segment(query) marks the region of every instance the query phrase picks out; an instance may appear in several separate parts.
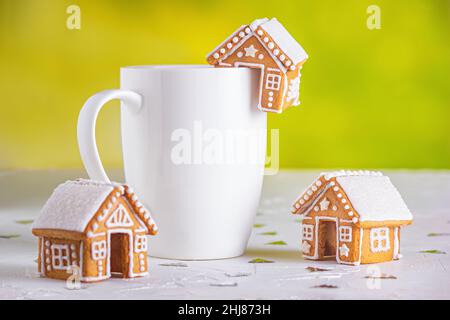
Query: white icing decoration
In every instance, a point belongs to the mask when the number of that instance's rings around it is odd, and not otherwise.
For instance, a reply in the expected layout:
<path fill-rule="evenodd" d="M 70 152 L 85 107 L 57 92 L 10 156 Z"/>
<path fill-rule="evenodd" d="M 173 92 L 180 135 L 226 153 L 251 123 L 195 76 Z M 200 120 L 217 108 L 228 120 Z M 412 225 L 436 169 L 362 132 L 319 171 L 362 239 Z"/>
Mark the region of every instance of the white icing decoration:
<path fill-rule="evenodd" d="M 353 223 L 357 223 L 358 222 L 358 218 L 357 217 L 353 217 L 352 220 Z"/>
<path fill-rule="evenodd" d="M 273 96 L 274 94 L 271 90 L 269 93 L 269 96 Z"/>
<path fill-rule="evenodd" d="M 272 42 L 268 43 L 268 47 L 269 49 L 273 49 L 274 48 L 274 44 L 275 43 Z"/>
<path fill-rule="evenodd" d="M 225 48 L 221 48 L 220 51 L 220 53 L 224 54 L 226 52 Z"/>
<path fill-rule="evenodd" d="M 220 58 L 219 57 L 219 54 L 218 53 L 214 53 L 213 57 L 216 59 Z"/>
<path fill-rule="evenodd" d="M 291 71 L 295 70 L 295 66 L 293 65 L 291 65 L 290 68 Z M 300 75 L 299 76 L 300 78 Z"/>
<path fill-rule="evenodd" d="M 349 216 L 353 216 L 353 211 L 349 211 L 348 214 Z"/>
<path fill-rule="evenodd" d="M 239 38 L 237 37 L 235 37 L 231 40 L 235 43 L 237 43 L 239 40 Z"/>
<path fill-rule="evenodd" d="M 319 210 L 319 206 L 315 206 L 314 209 L 314 211 L 318 212 Z"/>
<path fill-rule="evenodd" d="M 350 208 L 349 205 L 345 205 L 344 208 L 344 209 L 348 210 Z"/>
<path fill-rule="evenodd" d="M 285 61 L 285 64 L 288 68 L 291 64 L 291 61 L 290 60 L 286 60 L 288 61 Z"/>
<path fill-rule="evenodd" d="M 243 53 L 242 52 L 238 52 L 237 55 L 240 59 L 243 55 Z"/>
<path fill-rule="evenodd" d="M 276 57 L 279 53 L 279 50 L 278 49 L 274 49 L 273 53 Z"/>
<path fill-rule="evenodd" d="M 302 239 L 305 240 L 312 240 L 313 238 L 313 233 L 314 229 L 313 225 L 304 224 L 302 229 L 303 229 Z"/>
<path fill-rule="evenodd" d="M 134 250 L 136 253 L 145 252 L 147 251 L 147 237 L 144 235 L 136 235 L 135 238 L 135 248 Z"/>
<path fill-rule="evenodd" d="M 257 33 L 258 35 L 262 36 L 263 35 L 263 31 L 262 30 L 258 30 Z"/>
<path fill-rule="evenodd" d="M 307 241 L 303 241 L 302 244 L 302 252 L 305 254 L 309 254 L 311 246 Z"/>
<path fill-rule="evenodd" d="M 268 107 L 272 107 L 274 105 L 272 103 L 268 103 Z"/>
<path fill-rule="evenodd" d="M 299 103 L 299 93 L 300 79 L 301 78 L 297 77 L 289 81 L 288 91 L 286 99 L 288 101 L 293 101 L 293 105 L 298 105 Z"/>
<path fill-rule="evenodd" d="M 385 252 L 389 250 L 390 248 L 390 243 L 389 228 L 385 227 L 380 227 L 382 228 L 372 228 L 370 231 L 370 247 L 371 251 L 375 253 L 380 252 Z"/>
<path fill-rule="evenodd" d="M 345 245 L 347 244 L 341 244 L 343 245 L 339 247 L 339 251 L 341 256 L 343 256 L 348 257 L 350 249 L 349 251 L 349 248 Z"/>
<path fill-rule="evenodd" d="M 264 37 L 263 41 L 266 43 L 270 40 L 269 39 L 268 37 Z"/>
<path fill-rule="evenodd" d="M 251 32 L 250 28 L 246 27 L 248 28 L 245 28 L 245 32 L 248 34 L 252 33 Z"/>
<path fill-rule="evenodd" d="M 330 203 L 331 202 L 326 199 L 328 198 L 324 198 L 319 204 L 320 205 L 320 209 L 323 211 L 328 210 L 328 208 Z"/>
<path fill-rule="evenodd" d="M 232 47 L 232 43 L 228 43 L 227 46 L 228 49 L 231 49 Z"/>
<path fill-rule="evenodd" d="M 352 227 L 346 226 L 343 226 L 339 227 L 339 241 L 344 242 L 351 242 L 352 240 Z"/>
<path fill-rule="evenodd" d="M 279 59 L 281 60 L 279 61 L 284 61 L 285 60 L 285 56 L 283 55 L 284 54 L 280 55 Z"/>
<path fill-rule="evenodd" d="M 101 241 L 96 241 L 92 242 L 91 249 L 91 256 L 93 260 L 99 260 L 104 259 L 106 258 L 107 248 L 106 240 L 99 240 Z"/>
<path fill-rule="evenodd" d="M 333 211 L 337 211 L 337 206 L 335 205 L 333 205 L 332 209 Z"/>
<path fill-rule="evenodd" d="M 108 219 L 105 224 L 108 227 L 128 227 L 133 226 L 133 222 L 128 213 L 125 207 L 121 204 L 114 210 L 114 211 Z"/>
<path fill-rule="evenodd" d="M 239 35 L 242 39 L 245 35 L 245 33 L 241 31 L 239 34 Z"/>
<path fill-rule="evenodd" d="M 51 246 L 52 254 L 52 268 L 56 270 L 66 270 L 70 267 L 69 254 L 69 245 L 65 244 L 54 244 Z"/>
<path fill-rule="evenodd" d="M 262 60 L 263 58 L 264 60 L 264 55 L 263 54 L 259 54 L 258 57 L 258 59 Z"/>
<path fill-rule="evenodd" d="M 246 48 L 244 48 L 245 52 L 245 56 L 255 57 L 256 52 L 260 50 L 258 50 L 253 46 L 255 45 L 252 45 Z"/>
<path fill-rule="evenodd" d="M 317 179 L 316 184 L 319 188 L 322 184 L 323 183 L 319 180 L 318 181 Z"/>

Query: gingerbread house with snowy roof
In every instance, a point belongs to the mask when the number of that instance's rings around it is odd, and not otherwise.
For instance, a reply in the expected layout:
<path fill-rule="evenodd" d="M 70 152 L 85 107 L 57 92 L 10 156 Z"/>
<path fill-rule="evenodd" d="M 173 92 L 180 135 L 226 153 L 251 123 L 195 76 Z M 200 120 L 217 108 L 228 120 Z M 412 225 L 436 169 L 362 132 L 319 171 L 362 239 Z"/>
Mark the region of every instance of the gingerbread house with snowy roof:
<path fill-rule="evenodd" d="M 256 20 L 248 25 L 243 25 L 210 53 L 206 58 L 209 64 L 219 67 L 244 67 L 257 68 L 261 70 L 260 81 L 259 103 L 258 108 L 264 111 L 280 113 L 288 107 L 299 105 L 300 71 L 308 56 L 304 50 L 281 24 L 276 18 L 270 19 L 265 18 Z"/>
<path fill-rule="evenodd" d="M 354 265 L 387 261 L 400 258 L 400 228 L 412 222 L 412 215 L 401 196 L 388 177 L 379 172 L 361 171 L 338 171 L 321 174 L 318 179 L 303 192 L 293 205 L 292 213 L 302 215 L 302 251 L 305 258 L 314 260 L 335 259 L 340 263 Z"/>
<path fill-rule="evenodd" d="M 66 279 L 76 273 L 80 276 L 80 280 L 84 282 L 100 281 L 112 277 L 130 278 L 147 275 L 147 234 L 155 235 L 157 231 L 157 227 L 148 210 L 139 202 L 137 197 L 129 186 L 115 183 L 107 183 L 81 179 L 74 181 L 68 181 L 58 186 L 44 206 L 32 229 L 33 234 L 38 237 L 38 268 L 41 275 L 51 278 Z M 73 268 L 78 268 L 78 273 Z"/>

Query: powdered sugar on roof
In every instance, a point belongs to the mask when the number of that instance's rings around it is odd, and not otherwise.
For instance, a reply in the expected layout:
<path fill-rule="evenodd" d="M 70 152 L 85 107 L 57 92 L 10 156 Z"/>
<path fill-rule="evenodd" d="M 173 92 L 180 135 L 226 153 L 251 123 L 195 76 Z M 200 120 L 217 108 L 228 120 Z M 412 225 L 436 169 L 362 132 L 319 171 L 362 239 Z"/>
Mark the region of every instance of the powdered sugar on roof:
<path fill-rule="evenodd" d="M 361 221 L 376 221 L 403 220 L 407 221 L 412 220 L 412 215 L 401 196 L 388 177 L 378 173 L 371 172 L 364 174 L 360 174 L 344 175 L 346 174 L 336 175 L 336 180 L 345 192 L 355 210 L 359 215 Z"/>
<path fill-rule="evenodd" d="M 88 180 L 78 180 L 76 181 L 68 181 L 58 186 L 46 203 L 41 211 L 41 213 L 33 225 L 34 229 L 57 229 L 70 231 L 83 232 L 89 222 L 112 191 L 120 185 L 109 183 L 99 182 Z"/>

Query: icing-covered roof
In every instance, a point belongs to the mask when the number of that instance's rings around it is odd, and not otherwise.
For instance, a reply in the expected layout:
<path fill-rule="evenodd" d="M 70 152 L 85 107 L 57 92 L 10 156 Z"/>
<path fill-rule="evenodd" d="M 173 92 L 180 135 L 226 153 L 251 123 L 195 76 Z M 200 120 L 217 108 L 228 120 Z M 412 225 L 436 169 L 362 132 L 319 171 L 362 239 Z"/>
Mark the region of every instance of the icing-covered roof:
<path fill-rule="evenodd" d="M 354 210 L 358 215 L 360 221 L 408 221 L 412 220 L 412 215 L 400 194 L 391 181 L 389 177 L 384 175 L 380 172 L 368 171 L 337 171 L 322 173 L 316 181 L 294 202 L 293 213 L 302 212 L 308 212 L 308 210 L 314 203 L 314 199 L 317 199 L 323 193 L 325 189 L 332 187 L 338 192 L 343 191 L 347 197 L 352 207 L 347 210 Z"/>
<path fill-rule="evenodd" d="M 275 41 L 279 47 L 292 61 L 295 65 L 307 59 L 308 56 L 304 49 L 299 44 L 276 18 L 272 18 L 271 20 L 265 19 L 265 21 L 260 24 L 260 27 L 266 31 Z"/>
<path fill-rule="evenodd" d="M 285 72 L 288 70 L 295 70 L 296 66 L 308 58 L 308 56 L 304 50 L 300 45 L 281 24 L 276 18 L 268 19 L 269 18 L 255 19 L 251 24 L 242 26 L 221 43 L 211 52 L 206 56 L 209 63 L 214 64 L 218 63 L 225 59 L 232 54 L 244 43 L 251 37 L 254 36 L 258 38 L 266 49 L 279 64 L 280 68 Z M 274 42 L 268 40 L 267 34 Z"/>
<path fill-rule="evenodd" d="M 85 232 L 87 226 L 91 220 L 108 197 L 114 197 L 125 195 L 131 200 L 131 205 L 137 212 L 142 220 L 150 230 L 156 231 L 157 228 L 147 209 L 144 208 L 137 200 L 137 196 L 133 194 L 131 188 L 115 183 L 110 183 L 81 179 L 74 181 L 68 181 L 58 186 L 43 207 L 40 214 L 33 224 L 33 229 L 53 229 L 78 232 Z"/>

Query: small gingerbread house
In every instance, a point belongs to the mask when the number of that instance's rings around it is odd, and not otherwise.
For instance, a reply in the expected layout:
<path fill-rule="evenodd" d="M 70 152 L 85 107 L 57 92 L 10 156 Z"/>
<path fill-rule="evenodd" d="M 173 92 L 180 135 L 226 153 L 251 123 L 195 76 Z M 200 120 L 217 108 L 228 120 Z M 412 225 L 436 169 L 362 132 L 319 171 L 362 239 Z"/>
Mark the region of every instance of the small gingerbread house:
<path fill-rule="evenodd" d="M 157 228 L 148 210 L 140 203 L 130 187 L 114 183 L 107 183 L 81 179 L 76 181 L 68 181 L 58 186 L 44 206 L 40 215 L 34 223 L 32 232 L 39 238 L 38 270 L 43 276 L 59 279 L 67 279 L 74 273 L 73 268 L 78 267 L 82 282 L 92 282 L 106 279 L 112 276 L 116 277 L 129 278 L 147 275 L 147 234 L 155 235 Z"/>
<path fill-rule="evenodd" d="M 304 50 L 281 24 L 275 18 L 271 19 L 264 18 L 256 20 L 248 25 L 243 25 L 209 54 L 207 60 L 209 64 L 220 67 L 245 67 L 261 69 L 260 84 L 259 108 L 264 111 L 280 113 L 288 107 L 299 105 L 300 71 L 308 56 Z"/>
<path fill-rule="evenodd" d="M 387 261 L 400 258 L 400 228 L 412 222 L 412 215 L 401 196 L 388 177 L 379 172 L 361 171 L 340 171 L 321 174 L 317 180 L 305 190 L 293 205 L 292 213 L 302 215 L 302 228 L 303 234 L 301 246 L 304 258 L 318 260 L 329 258 L 335 259 L 340 263 L 354 265 Z"/>

